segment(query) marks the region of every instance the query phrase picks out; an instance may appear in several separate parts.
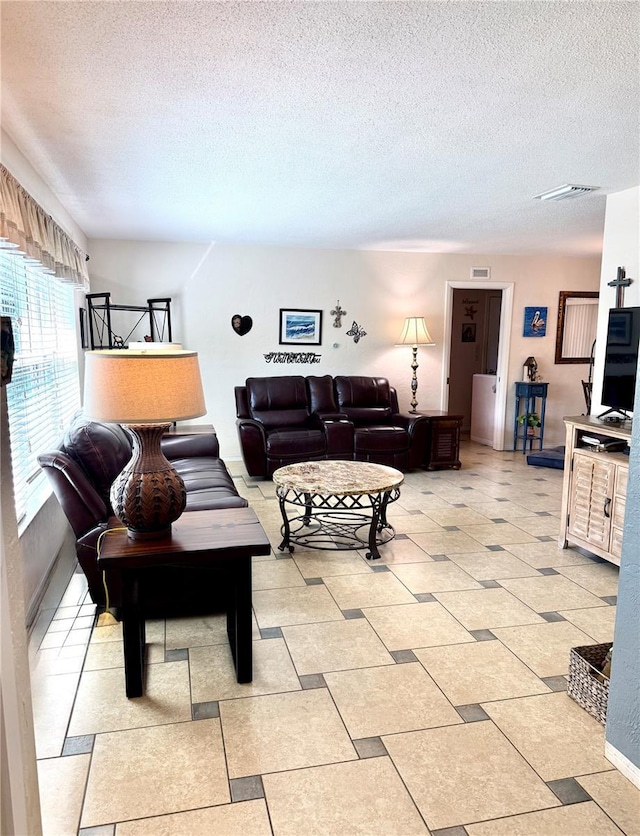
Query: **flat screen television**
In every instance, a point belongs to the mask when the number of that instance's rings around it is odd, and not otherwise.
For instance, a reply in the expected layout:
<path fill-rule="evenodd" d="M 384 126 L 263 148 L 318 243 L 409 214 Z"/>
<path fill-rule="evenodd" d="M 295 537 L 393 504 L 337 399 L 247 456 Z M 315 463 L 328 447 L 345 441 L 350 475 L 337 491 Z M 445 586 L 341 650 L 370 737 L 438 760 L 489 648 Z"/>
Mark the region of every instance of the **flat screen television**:
<path fill-rule="evenodd" d="M 609 408 L 600 417 L 613 412 L 625 413 L 633 411 L 640 336 L 640 307 L 612 308 L 609 313 L 603 382 L 602 404 Z"/>

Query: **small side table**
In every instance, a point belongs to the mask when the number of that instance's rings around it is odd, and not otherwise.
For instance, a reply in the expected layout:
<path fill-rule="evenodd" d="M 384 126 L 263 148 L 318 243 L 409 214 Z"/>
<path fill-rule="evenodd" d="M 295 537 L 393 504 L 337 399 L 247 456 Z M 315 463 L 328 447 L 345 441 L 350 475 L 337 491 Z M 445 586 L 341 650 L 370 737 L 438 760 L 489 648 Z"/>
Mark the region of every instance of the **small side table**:
<path fill-rule="evenodd" d="M 538 445 L 535 449 L 542 450 L 543 445 L 545 413 L 548 383 L 538 382 L 515 382 L 515 391 L 514 432 L 514 451 L 519 449 L 520 442 L 522 442 L 522 452 L 525 453 L 527 449 L 534 450 L 534 443 Z M 538 414 L 540 418 L 537 435 L 528 435 L 528 423 L 519 424 L 517 416 L 533 414 Z M 536 407 L 539 401 L 540 406 Z"/>
<path fill-rule="evenodd" d="M 252 680 L 251 561 L 252 555 L 269 555 L 271 550 L 270 543 L 253 510 L 249 507 L 185 512 L 173 525 L 169 535 L 155 540 L 133 540 L 128 537 L 126 530 L 114 530 L 105 536 L 97 562 L 100 569 L 107 571 L 107 576 L 117 572 L 121 578 L 123 598 L 122 613 L 126 694 L 128 698 L 142 696 L 144 689 L 144 656 L 145 640 L 144 581 L 145 569 L 164 565 L 187 568 L 212 566 L 223 560 L 227 565 L 227 630 L 238 682 L 243 684 Z M 109 523 L 109 530 L 122 526 L 115 516 Z"/>
<path fill-rule="evenodd" d="M 427 470 L 444 469 L 461 469 L 461 462 L 459 456 L 461 427 L 464 416 L 459 414 L 450 414 L 444 411 L 420 411 L 420 414 L 426 416 L 428 421 L 428 430 L 424 466 Z"/>

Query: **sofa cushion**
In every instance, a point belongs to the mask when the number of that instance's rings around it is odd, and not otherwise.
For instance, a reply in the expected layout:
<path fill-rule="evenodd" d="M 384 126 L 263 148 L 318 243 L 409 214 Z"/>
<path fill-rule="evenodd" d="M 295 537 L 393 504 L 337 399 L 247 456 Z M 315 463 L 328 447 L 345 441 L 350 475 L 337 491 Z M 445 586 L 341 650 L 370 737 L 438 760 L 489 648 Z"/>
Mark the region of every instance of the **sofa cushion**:
<path fill-rule="evenodd" d="M 174 460 L 172 464 L 185 483 L 187 492 L 224 488 L 233 495 L 237 492 L 234 482 L 222 460 L 209 457 L 192 457 Z"/>
<path fill-rule="evenodd" d="M 266 378 L 249 378 L 246 382 L 249 410 L 252 418 L 263 424 L 267 429 L 279 427 L 302 427 L 307 423 L 309 416 L 305 383 L 303 376 L 283 376 Z"/>
<path fill-rule="evenodd" d="M 237 495 L 231 495 L 228 488 L 222 485 L 218 487 L 213 487 L 191 490 L 187 491 L 186 511 L 221 509 L 247 507 L 248 503 L 245 499 Z"/>
<path fill-rule="evenodd" d="M 309 409 L 311 413 L 325 414 L 338 412 L 337 406 L 333 389 L 333 378 L 329 375 L 322 376 L 308 376 L 306 379 L 309 403 Z"/>
<path fill-rule="evenodd" d="M 323 433 L 319 430 L 287 429 L 273 431 L 268 434 L 266 443 L 267 455 L 271 458 L 285 458 L 293 460 L 297 458 L 303 460 L 307 457 L 324 457 L 326 450 L 326 445 Z"/>
<path fill-rule="evenodd" d="M 336 394 L 340 411 L 347 411 L 342 408 L 381 408 L 388 409 L 391 415 L 391 397 L 389 384 L 387 378 L 357 376 L 335 376 Z"/>
<path fill-rule="evenodd" d="M 371 425 L 369 426 L 356 428 L 355 433 L 355 446 L 356 454 L 363 452 L 401 452 L 406 451 L 408 444 L 408 434 L 402 427 Z"/>
<path fill-rule="evenodd" d="M 80 465 L 105 503 L 110 509 L 109 491 L 113 482 L 131 458 L 132 450 L 130 438 L 119 424 L 105 424 L 88 420 L 80 411 L 73 418 L 63 438 L 63 450 Z"/>

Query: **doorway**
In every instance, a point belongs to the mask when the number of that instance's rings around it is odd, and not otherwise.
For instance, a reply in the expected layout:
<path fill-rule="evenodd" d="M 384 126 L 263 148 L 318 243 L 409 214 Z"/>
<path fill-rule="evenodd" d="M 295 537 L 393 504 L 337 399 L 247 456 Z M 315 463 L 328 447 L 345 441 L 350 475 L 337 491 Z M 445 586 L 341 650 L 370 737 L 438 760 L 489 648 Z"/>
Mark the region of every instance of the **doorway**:
<path fill-rule="evenodd" d="M 446 289 L 442 397 L 443 408 L 452 413 L 464 415 L 463 430 L 470 431 L 474 382 L 479 393 L 485 390 L 490 393 L 480 408 L 485 414 L 483 442 L 498 450 L 504 449 L 508 365 L 513 293 L 513 283 L 487 282 L 447 282 Z"/>

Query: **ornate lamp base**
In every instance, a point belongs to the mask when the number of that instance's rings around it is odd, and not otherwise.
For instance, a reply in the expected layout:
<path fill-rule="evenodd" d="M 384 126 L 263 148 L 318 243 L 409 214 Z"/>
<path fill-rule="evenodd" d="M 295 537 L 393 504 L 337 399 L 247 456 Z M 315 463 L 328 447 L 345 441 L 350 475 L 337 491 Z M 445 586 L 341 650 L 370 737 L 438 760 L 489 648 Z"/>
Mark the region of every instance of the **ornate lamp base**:
<path fill-rule="evenodd" d="M 417 387 L 418 389 L 418 383 L 416 371 L 418 367 L 417 357 L 418 345 L 413 345 L 412 347 L 413 357 L 411 366 L 413 373 L 411 384 L 411 388 L 412 394 L 410 414 L 414 414 L 418 413 L 416 408 L 418 404 L 416 397 Z"/>
<path fill-rule="evenodd" d="M 133 539 L 153 539 L 163 537 L 170 531 L 172 523 L 180 517 L 186 506 L 186 493 L 183 480 L 162 452 L 160 440 L 169 427 L 170 423 L 145 425 L 127 425 L 133 436 L 133 451 L 132 458 L 111 486 L 110 498 L 114 512 L 127 528 L 129 537 Z"/>

